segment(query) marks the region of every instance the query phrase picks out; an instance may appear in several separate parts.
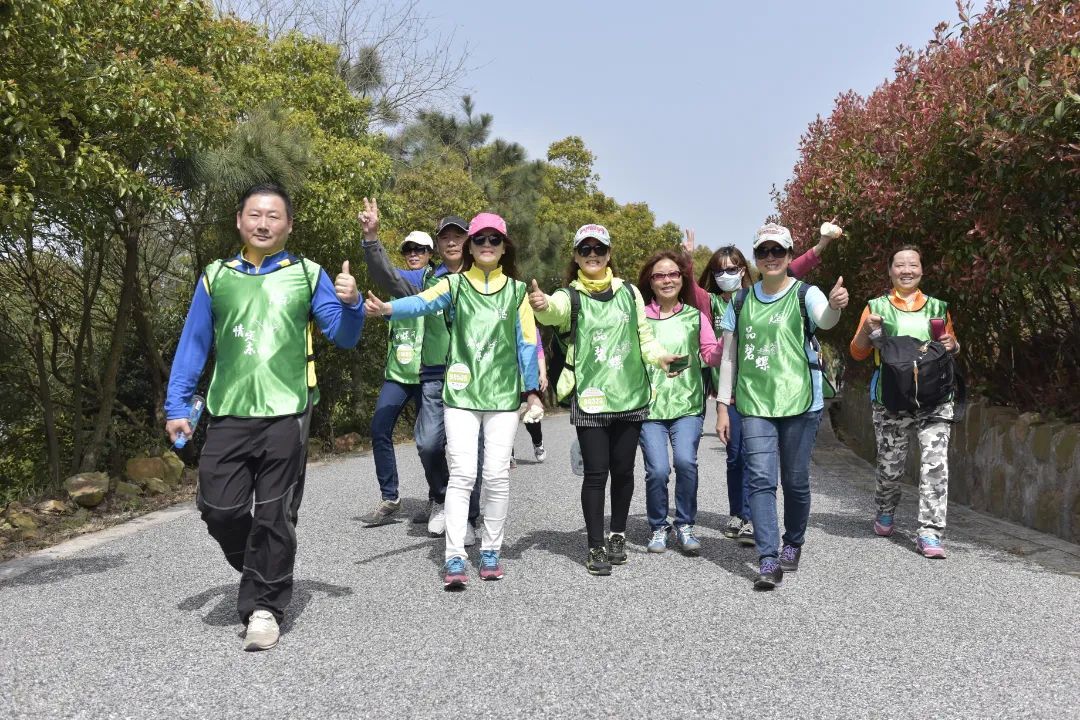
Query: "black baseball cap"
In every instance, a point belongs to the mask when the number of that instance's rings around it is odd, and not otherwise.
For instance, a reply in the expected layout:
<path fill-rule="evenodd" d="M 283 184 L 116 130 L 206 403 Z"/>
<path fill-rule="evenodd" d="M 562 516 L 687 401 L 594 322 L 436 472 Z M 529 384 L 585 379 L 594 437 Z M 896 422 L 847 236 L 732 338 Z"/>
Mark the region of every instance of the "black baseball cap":
<path fill-rule="evenodd" d="M 438 235 L 445 229 L 452 226 L 460 229 L 464 232 L 468 233 L 468 222 L 460 216 L 452 215 L 442 218 L 438 223 L 435 234 Z"/>

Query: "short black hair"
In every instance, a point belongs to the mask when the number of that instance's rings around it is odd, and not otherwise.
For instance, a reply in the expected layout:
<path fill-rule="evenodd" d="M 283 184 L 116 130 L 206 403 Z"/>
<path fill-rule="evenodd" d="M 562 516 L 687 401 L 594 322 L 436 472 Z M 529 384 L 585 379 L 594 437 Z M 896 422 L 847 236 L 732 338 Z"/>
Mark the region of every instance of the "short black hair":
<path fill-rule="evenodd" d="M 237 213 L 241 212 L 249 198 L 256 195 L 275 195 L 281 198 L 285 205 L 287 218 L 292 221 L 293 215 L 292 201 L 285 189 L 278 185 L 270 183 L 263 183 L 250 186 L 240 197 L 237 206 Z"/>

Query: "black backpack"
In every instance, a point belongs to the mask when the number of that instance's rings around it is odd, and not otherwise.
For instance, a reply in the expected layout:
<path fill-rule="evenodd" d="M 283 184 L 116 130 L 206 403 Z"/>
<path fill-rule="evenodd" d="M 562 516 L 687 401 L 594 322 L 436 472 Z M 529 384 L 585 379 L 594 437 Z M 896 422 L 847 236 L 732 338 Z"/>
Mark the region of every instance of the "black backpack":
<path fill-rule="evenodd" d="M 957 371 L 954 358 L 940 342 L 920 340 L 909 336 L 887 336 L 877 345 L 880 361 L 879 380 L 882 400 L 887 410 L 894 412 L 915 412 L 921 409 L 933 408 L 956 396 L 958 407 L 962 406 L 965 393 L 962 379 Z M 955 419 L 959 419 L 963 412 L 957 411 Z"/>

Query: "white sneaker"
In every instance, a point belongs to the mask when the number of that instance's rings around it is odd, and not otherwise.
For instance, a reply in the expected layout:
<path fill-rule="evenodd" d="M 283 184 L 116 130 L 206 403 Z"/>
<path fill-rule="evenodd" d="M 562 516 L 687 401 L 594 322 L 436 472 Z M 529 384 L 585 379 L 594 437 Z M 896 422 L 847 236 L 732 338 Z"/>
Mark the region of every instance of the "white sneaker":
<path fill-rule="evenodd" d="M 463 546 L 468 547 L 475 545 L 477 538 L 477 531 L 470 523 L 466 523 Z"/>
<path fill-rule="evenodd" d="M 269 650 L 277 645 L 279 638 L 279 627 L 277 621 L 269 611 L 263 610 L 256 610 L 250 615 L 243 643 L 243 651 L 250 651 Z"/>
<path fill-rule="evenodd" d="M 546 459 L 547 454 L 545 449 L 543 443 L 533 445 L 535 458 L 538 463 L 543 463 Z"/>
<path fill-rule="evenodd" d="M 444 504 L 433 502 L 431 508 L 431 512 L 428 521 L 428 531 L 431 536 L 440 536 L 444 534 L 446 526 L 445 513 L 445 509 Z"/>

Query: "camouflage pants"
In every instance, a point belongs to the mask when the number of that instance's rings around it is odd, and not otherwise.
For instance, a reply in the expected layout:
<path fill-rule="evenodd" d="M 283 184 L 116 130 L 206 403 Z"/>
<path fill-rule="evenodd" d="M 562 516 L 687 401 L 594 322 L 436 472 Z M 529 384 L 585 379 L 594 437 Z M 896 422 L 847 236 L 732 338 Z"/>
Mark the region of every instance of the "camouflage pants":
<path fill-rule="evenodd" d="M 952 402 L 940 407 L 912 413 L 894 413 L 875 403 L 873 407 L 873 420 L 875 431 L 877 454 L 877 484 L 875 500 L 879 512 L 893 514 L 901 498 L 901 480 L 904 474 L 908 452 L 910 429 L 916 429 L 921 451 L 919 491 L 919 532 L 942 536 L 945 531 L 948 488 L 948 448 L 952 424 L 946 421 L 952 417 L 953 409 Z"/>

